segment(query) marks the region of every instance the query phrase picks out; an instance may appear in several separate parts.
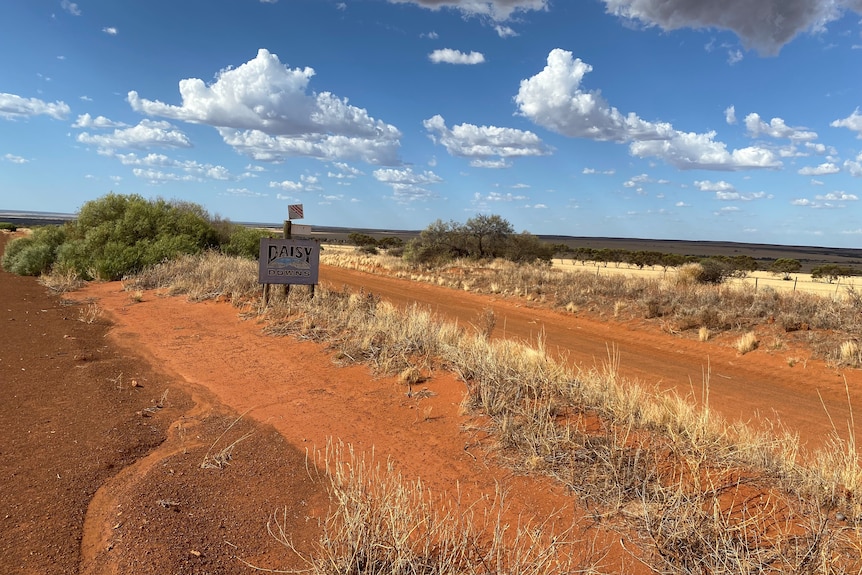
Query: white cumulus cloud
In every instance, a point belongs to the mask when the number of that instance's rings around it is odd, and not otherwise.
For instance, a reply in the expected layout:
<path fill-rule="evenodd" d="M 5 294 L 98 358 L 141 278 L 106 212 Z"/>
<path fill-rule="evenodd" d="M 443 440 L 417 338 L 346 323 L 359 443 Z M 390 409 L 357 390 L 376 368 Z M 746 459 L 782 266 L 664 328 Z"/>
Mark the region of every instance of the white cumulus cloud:
<path fill-rule="evenodd" d="M 725 119 L 727 124 L 733 125 L 737 123 L 736 113 L 735 110 L 735 106 L 731 105 L 725 111 Z"/>
<path fill-rule="evenodd" d="M 133 174 L 137 177 L 146 180 L 151 184 L 160 184 L 168 182 L 190 182 L 198 180 L 193 176 L 188 174 L 182 175 L 170 172 L 163 172 L 159 170 L 139 168 L 133 168 Z"/>
<path fill-rule="evenodd" d="M 669 123 L 644 121 L 635 113 L 624 114 L 607 102 L 598 91 L 585 91 L 581 86 L 584 76 L 592 70 L 591 66 L 565 50 L 555 49 L 548 54 L 546 67 L 536 75 L 521 81 L 519 92 L 515 98 L 521 114 L 539 125 L 567 136 L 629 143 L 631 154 L 638 157 L 657 157 L 681 169 L 735 170 L 779 167 L 781 163 L 772 151 L 757 146 L 729 151 L 724 143 L 715 141 L 716 132 L 688 133 L 677 130 Z"/>
<path fill-rule="evenodd" d="M 759 147 L 749 147 L 728 151 L 725 143 L 715 141 L 716 132 L 711 131 L 703 134 L 676 132 L 670 139 L 661 141 L 635 141 L 630 144 L 630 152 L 637 157 L 658 157 L 680 169 L 707 169 L 719 171 L 736 171 L 750 169 L 779 168 L 781 163 L 772 151 Z"/>
<path fill-rule="evenodd" d="M 80 8 L 78 7 L 77 3 L 70 2 L 69 0 L 61 0 L 60 4 L 62 9 L 72 15 L 76 16 L 80 16 L 81 14 Z"/>
<path fill-rule="evenodd" d="M 847 10 L 862 13 L 862 3 L 856 0 L 725 0 L 604 0 L 608 12 L 625 19 L 649 27 L 656 26 L 666 31 L 684 28 L 708 28 L 728 30 L 736 34 L 746 48 L 753 48 L 764 54 L 773 55 L 800 33 L 808 31 L 815 32 L 822 30 L 829 22 L 839 19 Z"/>
<path fill-rule="evenodd" d="M 91 117 L 89 113 L 85 113 L 84 115 L 79 115 L 76 121 L 72 126 L 74 128 L 99 128 L 103 129 L 127 127 L 127 124 L 113 121 L 103 116 Z"/>
<path fill-rule="evenodd" d="M 450 155 L 459 157 L 470 158 L 476 167 L 503 167 L 508 164 L 503 160 L 508 158 L 530 156 L 539 156 L 551 153 L 534 132 L 491 126 L 481 126 L 465 123 L 448 128 L 443 117 L 437 115 L 423 121 L 423 125 L 430 134 L 433 141 L 444 146 Z"/>
<path fill-rule="evenodd" d="M 731 192 L 735 191 L 735 187 L 731 184 L 723 180 L 715 182 L 707 180 L 703 180 L 699 181 L 695 181 L 694 184 L 700 191 L 715 192 Z"/>
<path fill-rule="evenodd" d="M 118 149 L 145 149 L 153 147 L 184 148 L 191 148 L 191 143 L 185 134 L 177 129 L 168 122 L 164 121 L 155 121 L 144 119 L 137 125 L 132 127 L 115 129 L 112 133 L 92 135 L 86 131 L 77 136 L 77 141 L 86 144 L 96 145 L 101 151 L 110 151 Z"/>
<path fill-rule="evenodd" d="M 772 118 L 769 123 L 764 122 L 757 113 L 750 113 L 745 117 L 744 121 L 748 134 L 753 137 L 767 136 L 773 138 L 784 138 L 796 141 L 809 141 L 817 139 L 818 135 L 814 132 L 808 131 L 804 128 L 796 128 L 788 126 L 782 118 Z"/>
<path fill-rule="evenodd" d="M 479 52 L 473 51 L 466 53 L 456 50 L 447 48 L 434 50 L 428 57 L 431 62 L 436 63 L 443 63 L 467 65 L 473 65 L 480 64 L 485 62 L 485 58 L 483 54 Z"/>
<path fill-rule="evenodd" d="M 665 139 L 672 135 L 672 127 L 665 123 L 654 124 L 643 120 L 633 113 L 625 115 L 607 103 L 598 91 L 584 91 L 581 86 L 584 76 L 592 70 L 592 66 L 573 56 L 571 52 L 555 48 L 548 54 L 546 67 L 542 71 L 530 78 L 521 81 L 519 91 L 515 99 L 521 114 L 539 125 L 567 136 L 623 142 L 634 139 Z"/>
<path fill-rule="evenodd" d="M 12 153 L 8 153 L 3 156 L 3 160 L 16 164 L 24 164 L 29 162 L 29 160 L 23 157 L 11 154 Z"/>
<path fill-rule="evenodd" d="M 862 177 L 862 152 L 853 160 L 846 160 L 844 163 L 844 167 L 852 176 L 857 177 Z"/>
<path fill-rule="evenodd" d="M 35 98 L 25 98 L 14 94 L 6 93 L 0 93 L 0 117 L 7 119 L 13 119 L 30 117 L 40 115 L 46 115 L 55 119 L 63 119 L 70 113 L 70 109 L 68 105 L 61 101 L 51 103 Z"/>
<path fill-rule="evenodd" d="M 858 201 L 858 196 L 854 194 L 847 193 L 843 191 L 835 191 L 827 194 L 815 196 L 817 200 L 830 201 Z"/>
<path fill-rule="evenodd" d="M 257 160 L 266 161 L 279 161 L 291 156 L 302 156 L 333 160 L 354 159 L 374 164 L 395 165 L 399 163 L 397 154 L 401 135 L 397 128 L 371 117 L 366 110 L 354 106 L 328 92 L 308 93 L 308 84 L 315 72 L 312 68 L 291 69 L 282 64 L 276 55 L 262 48 L 255 58 L 238 67 L 222 70 L 210 86 L 198 78 L 183 79 L 178 83 L 183 105 L 178 106 L 141 98 L 135 90 L 128 93 L 128 101 L 134 110 L 150 115 L 214 126 L 227 144 Z"/>
<path fill-rule="evenodd" d="M 840 168 L 834 163 L 828 161 L 817 166 L 807 166 L 798 170 L 798 174 L 805 175 L 815 176 L 833 174 L 840 172 Z"/>
<path fill-rule="evenodd" d="M 830 126 L 835 127 L 842 127 L 847 128 L 858 133 L 857 137 L 862 139 L 862 113 L 861 115 L 858 107 L 851 115 L 846 118 L 831 122 Z"/>
<path fill-rule="evenodd" d="M 390 168 L 374 170 L 373 175 L 378 181 L 388 185 L 393 189 L 395 199 L 400 202 L 404 202 L 416 200 L 424 200 L 437 196 L 426 186 L 442 182 L 442 178 L 431 171 L 425 171 L 421 173 L 416 173 L 410 167 L 403 169 L 396 169 Z"/>
<path fill-rule="evenodd" d="M 178 169 L 201 180 L 205 179 L 218 180 L 233 180 L 237 179 L 228 169 L 220 165 L 215 165 L 207 163 L 201 163 L 191 160 L 177 160 L 162 154 L 150 153 L 144 157 L 140 157 L 133 153 L 123 154 L 114 152 L 113 156 L 120 160 L 123 165 L 167 168 Z"/>
<path fill-rule="evenodd" d="M 118 29 L 115 27 L 105 27 L 101 30 L 105 33 L 109 35 L 114 36 L 118 35 Z"/>
<path fill-rule="evenodd" d="M 546 10 L 550 0 L 388 0 L 392 3 L 409 3 L 433 10 L 438 10 L 442 8 L 448 8 L 457 10 L 468 16 L 480 16 L 487 17 L 495 21 L 507 21 L 514 13 L 542 10 Z"/>

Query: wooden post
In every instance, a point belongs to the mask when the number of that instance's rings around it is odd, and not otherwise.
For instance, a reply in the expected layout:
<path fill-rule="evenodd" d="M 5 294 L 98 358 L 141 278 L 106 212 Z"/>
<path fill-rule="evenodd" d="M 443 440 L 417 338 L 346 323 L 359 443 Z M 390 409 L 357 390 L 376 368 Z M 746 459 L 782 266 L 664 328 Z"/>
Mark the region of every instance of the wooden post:
<path fill-rule="evenodd" d="M 291 232 L 292 222 L 289 220 L 285 220 L 283 228 L 283 239 L 291 239 Z M 287 297 L 289 294 L 290 288 L 290 284 L 284 284 L 283 289 L 284 296 Z"/>

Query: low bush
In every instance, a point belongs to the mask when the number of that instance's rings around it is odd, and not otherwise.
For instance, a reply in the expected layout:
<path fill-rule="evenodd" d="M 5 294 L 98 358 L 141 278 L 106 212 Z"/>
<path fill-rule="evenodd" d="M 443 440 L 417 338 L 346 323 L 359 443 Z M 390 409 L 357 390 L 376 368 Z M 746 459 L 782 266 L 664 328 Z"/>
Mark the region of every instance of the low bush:
<path fill-rule="evenodd" d="M 161 199 L 147 200 L 140 196 L 109 194 L 102 198 L 88 202 L 80 210 L 77 219 L 62 226 L 49 226 L 37 229 L 29 236 L 10 242 L 2 262 L 4 269 L 23 275 L 39 275 L 53 270 L 61 274 L 73 274 L 84 280 L 95 279 L 114 280 L 181 254 L 196 253 L 219 245 L 219 236 L 206 211 L 198 205 L 185 202 L 169 202 Z"/>
<path fill-rule="evenodd" d="M 35 276 L 49 271 L 56 260 L 58 250 L 66 238 L 65 227 L 51 226 L 34 229 L 32 234 L 11 240 L 7 245 L 3 256 L 0 262 L 5 270 L 15 274 Z"/>
<path fill-rule="evenodd" d="M 8 222 L 0 222 L 0 230 L 11 231 L 9 232 L 14 232 L 18 229 L 16 225 Z"/>
<path fill-rule="evenodd" d="M 416 366 L 423 370 L 443 367 L 457 373 L 468 389 L 463 408 L 483 414 L 482 431 L 494 433 L 499 456 L 522 472 L 540 473 L 557 481 L 586 504 L 598 520 L 614 521 L 640 549 L 635 557 L 653 571 L 664 573 L 847 573 L 860 571 L 858 517 L 862 517 L 862 502 L 857 497 L 862 480 L 855 440 L 830 436 L 823 451 L 804 452 L 797 437 L 777 426 L 768 431 L 726 422 L 709 410 L 708 402 L 699 409 L 689 399 L 670 393 L 652 394 L 648 388 L 618 376 L 619 356 L 611 351 L 604 367 L 574 371 L 548 354 L 540 341 L 534 348 L 506 339 L 493 339 L 444 321 L 418 306 L 401 310 L 366 293 L 336 292 L 323 287 L 311 298 L 299 289 L 274 298 L 266 311 L 269 333 L 290 334 L 328 343 L 342 361 L 363 361 L 379 373 L 395 374 Z M 458 523 L 463 513 L 437 521 L 417 489 L 407 488 L 390 469 L 375 471 L 354 460 L 339 469 L 328 466 L 334 510 L 326 520 L 324 538 L 309 562 L 310 572 L 442 573 L 460 566 L 467 572 L 591 572 L 592 562 L 560 568 L 522 570 L 519 564 L 498 562 L 460 563 L 460 547 L 448 548 L 430 525 L 458 525 L 448 534 L 468 535 L 472 522 Z M 136 289 L 157 285 L 180 291 L 193 289 L 207 297 L 260 292 L 232 285 L 234 276 L 249 277 L 253 262 L 204 253 L 159 266 Z M 470 538 L 471 557 L 487 558 L 482 545 Z M 275 517 L 269 527 L 284 544 L 290 543 Z M 846 527 L 825 528 L 838 514 L 849 519 Z M 447 559 L 437 567 L 434 560 L 445 548 Z M 552 272 L 544 268 L 538 276 L 549 282 Z M 526 565 L 539 565 L 535 556 L 527 556 Z M 695 286 L 694 291 L 720 289 L 715 286 Z M 232 266 L 243 273 L 227 273 Z M 418 520 L 409 511 L 420 511 Z M 708 395 L 708 372 L 704 384 Z"/>
<path fill-rule="evenodd" d="M 261 238 L 272 238 L 274 234 L 266 230 L 251 228 L 236 224 L 231 224 L 227 242 L 222 244 L 221 251 L 227 255 L 232 256 L 238 256 L 250 259 L 257 260 L 259 256 L 260 242 Z"/>

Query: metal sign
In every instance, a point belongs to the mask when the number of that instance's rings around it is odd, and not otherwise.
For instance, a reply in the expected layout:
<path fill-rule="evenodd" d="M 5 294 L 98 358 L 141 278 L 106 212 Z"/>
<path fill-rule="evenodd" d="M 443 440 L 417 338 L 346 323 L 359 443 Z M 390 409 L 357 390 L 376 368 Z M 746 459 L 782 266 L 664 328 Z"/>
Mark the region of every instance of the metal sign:
<path fill-rule="evenodd" d="M 288 206 L 288 216 L 289 220 L 298 219 L 303 219 L 304 215 L 303 214 L 303 204 L 292 204 Z"/>
<path fill-rule="evenodd" d="M 310 225 L 292 224 L 291 229 L 291 235 L 296 236 L 311 236 L 312 230 Z"/>
<path fill-rule="evenodd" d="M 260 243 L 259 262 L 259 282 L 265 284 L 285 284 L 316 285 L 318 281 L 320 250 L 320 246 L 315 240 L 305 239 L 274 239 L 262 238 Z"/>

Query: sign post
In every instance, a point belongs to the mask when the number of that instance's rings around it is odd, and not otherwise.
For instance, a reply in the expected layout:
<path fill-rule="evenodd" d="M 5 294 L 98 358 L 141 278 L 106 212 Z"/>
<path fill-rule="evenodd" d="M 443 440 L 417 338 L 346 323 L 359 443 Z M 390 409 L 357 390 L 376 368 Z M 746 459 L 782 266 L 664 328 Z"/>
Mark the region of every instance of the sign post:
<path fill-rule="evenodd" d="M 289 294 L 290 284 L 311 285 L 311 296 L 314 296 L 315 286 L 318 282 L 320 247 L 316 241 L 309 239 L 293 239 L 292 234 L 292 219 L 299 219 L 303 217 L 303 204 L 288 205 L 289 219 L 284 221 L 282 240 L 264 238 L 260 240 L 259 263 L 259 281 L 264 284 L 263 295 L 263 305 L 267 306 L 271 284 L 283 284 L 285 297 Z M 296 226 L 303 228 L 303 232 L 310 233 L 310 226 Z"/>

